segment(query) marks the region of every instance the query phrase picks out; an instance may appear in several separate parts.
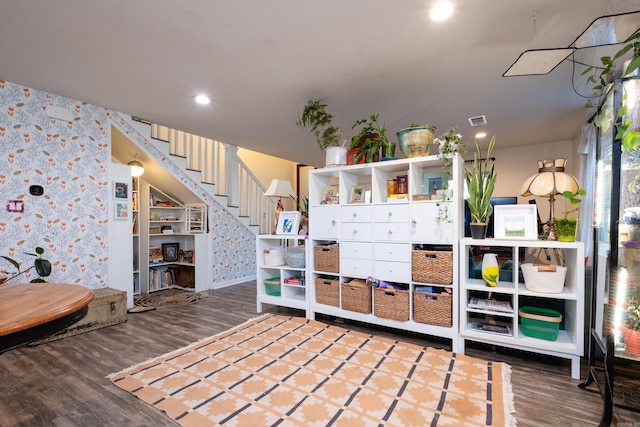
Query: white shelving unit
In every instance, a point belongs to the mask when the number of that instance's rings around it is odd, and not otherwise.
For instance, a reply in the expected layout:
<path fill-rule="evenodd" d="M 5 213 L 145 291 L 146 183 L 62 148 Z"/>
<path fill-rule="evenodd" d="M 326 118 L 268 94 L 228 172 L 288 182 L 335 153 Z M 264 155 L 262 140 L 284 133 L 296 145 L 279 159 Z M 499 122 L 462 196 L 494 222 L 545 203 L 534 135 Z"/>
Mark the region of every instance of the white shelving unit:
<path fill-rule="evenodd" d="M 319 313 L 451 339 L 453 351 L 458 351 L 458 241 L 463 232 L 463 159 L 456 155 L 452 160 L 451 187 L 454 197 L 449 201 L 430 199 L 431 179 L 441 177 L 444 161 L 435 155 L 416 158 L 311 170 L 309 180 L 309 200 L 310 204 L 308 282 L 310 317 Z M 408 292 L 408 320 L 399 320 L 375 315 L 382 310 L 382 303 L 376 308 L 376 298 L 372 297 L 370 314 L 344 309 L 345 300 L 341 284 L 355 279 L 366 280 L 369 276 L 403 286 Z M 452 254 L 451 271 L 444 272 L 452 275 L 453 280 L 447 284 L 419 282 L 413 279 L 412 251 L 428 247 L 448 251 Z M 446 326 L 416 321 L 414 291 L 429 286 L 433 287 L 436 293 L 447 292 L 451 301 L 451 324 Z M 336 271 L 316 270 L 315 247 L 336 244 L 339 250 L 339 262 Z M 337 281 L 340 291 L 337 305 L 319 302 L 317 298 L 316 279 L 321 287 L 323 280 Z M 405 197 L 388 197 L 387 181 L 407 176 L 408 191 Z M 353 186 L 364 186 L 365 192 L 363 203 L 349 203 Z M 339 197 L 332 200 L 326 194 L 332 187 Z M 439 221 L 446 209 L 449 220 Z"/>
<path fill-rule="evenodd" d="M 139 190 L 140 186 L 140 177 L 132 177 L 132 225 L 133 247 L 133 291 L 134 295 L 140 294 L 140 236 L 139 232 L 140 218 L 140 194 Z"/>
<path fill-rule="evenodd" d="M 256 277 L 257 289 L 257 313 L 262 312 L 262 304 L 269 304 L 305 310 L 307 317 L 309 317 L 309 296 L 307 282 L 306 267 L 308 260 L 308 245 L 306 245 L 306 236 L 258 235 L 256 239 L 257 271 Z M 280 258 L 276 254 L 279 250 L 284 258 L 284 252 L 289 248 L 298 248 L 304 251 L 305 267 L 294 267 L 272 260 Z"/>
<path fill-rule="evenodd" d="M 575 380 L 580 378 L 580 358 L 583 354 L 584 328 L 584 245 L 580 242 L 569 243 L 553 241 L 528 241 L 487 239 L 479 240 L 465 238 L 460 240 L 459 262 L 460 270 L 460 339 L 459 352 L 464 353 L 465 341 L 475 341 L 564 358 L 571 360 L 571 375 Z M 561 293 L 541 293 L 528 291 L 518 275 L 510 272 L 520 272 L 520 265 L 544 249 L 561 255 L 567 268 L 564 287 Z M 557 340 L 553 341 L 526 336 L 522 333 L 518 313 L 522 306 L 550 308 L 560 311 L 563 316 Z M 480 252 L 498 252 L 502 257 L 499 264 L 508 259 L 512 260 L 512 271 L 501 273 L 501 279 L 496 287 L 488 287 L 475 270 L 470 268 L 481 260 Z M 509 302 L 513 312 L 508 312 L 470 307 L 469 301 L 472 297 Z M 500 333 L 478 330 L 477 325 L 484 322 L 509 326 L 510 333 Z"/>

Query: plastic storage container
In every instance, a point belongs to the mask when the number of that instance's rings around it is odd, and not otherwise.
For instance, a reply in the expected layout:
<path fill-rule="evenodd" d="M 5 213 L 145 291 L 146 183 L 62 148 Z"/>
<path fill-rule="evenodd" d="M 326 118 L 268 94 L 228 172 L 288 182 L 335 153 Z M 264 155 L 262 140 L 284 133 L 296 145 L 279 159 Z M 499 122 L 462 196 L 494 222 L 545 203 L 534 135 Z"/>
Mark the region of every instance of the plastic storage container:
<path fill-rule="evenodd" d="M 284 256 L 285 252 L 284 248 L 280 246 L 268 248 L 264 250 L 264 262 L 265 266 L 280 266 L 285 264 Z"/>
<path fill-rule="evenodd" d="M 519 310 L 519 314 L 521 322 L 521 329 L 523 334 L 530 337 L 551 341 L 555 341 L 558 337 L 559 325 L 562 320 L 562 316 L 560 312 L 550 309 L 525 306 Z"/>
<path fill-rule="evenodd" d="M 567 268 L 563 266 L 549 265 L 536 265 L 529 263 L 521 264 L 521 268 L 523 275 L 526 289 L 532 292 L 545 293 L 561 293 L 563 289 L 564 285 Z"/>
<path fill-rule="evenodd" d="M 280 277 L 272 277 L 274 278 L 265 279 L 264 283 L 265 285 L 265 291 L 267 295 L 274 296 L 280 296 L 281 294 L 281 281 Z"/>

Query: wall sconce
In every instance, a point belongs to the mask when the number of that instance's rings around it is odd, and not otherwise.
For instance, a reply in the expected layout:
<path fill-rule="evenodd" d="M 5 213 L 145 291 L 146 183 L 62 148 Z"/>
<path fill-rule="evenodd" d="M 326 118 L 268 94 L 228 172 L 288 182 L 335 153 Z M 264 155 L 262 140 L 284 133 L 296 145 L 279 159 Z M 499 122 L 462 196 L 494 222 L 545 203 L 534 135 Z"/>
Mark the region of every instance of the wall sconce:
<path fill-rule="evenodd" d="M 580 186 L 578 180 L 570 174 L 565 172 L 566 159 L 550 159 L 538 160 L 538 173 L 527 179 L 523 185 L 520 195 L 525 197 L 533 195 L 535 196 L 548 197 L 550 205 L 550 216 L 546 224 L 547 227 L 543 238 L 546 240 L 557 240 L 557 233 L 555 221 L 554 209 L 555 195 L 560 194 L 566 191 L 571 191 L 575 196 Z"/>
<path fill-rule="evenodd" d="M 141 176 L 144 172 L 144 167 L 142 163 L 137 160 L 137 154 L 136 152 L 133 159 L 128 162 L 127 165 L 132 167 L 132 176 L 137 177 Z"/>
<path fill-rule="evenodd" d="M 265 197 L 278 197 L 277 205 L 275 213 L 275 222 L 272 230 L 272 234 L 275 234 L 277 225 L 279 219 L 280 213 L 284 210 L 281 201 L 281 197 L 291 197 L 294 193 L 290 181 L 286 180 L 277 179 L 273 179 L 270 185 L 267 189 L 264 194 Z"/>

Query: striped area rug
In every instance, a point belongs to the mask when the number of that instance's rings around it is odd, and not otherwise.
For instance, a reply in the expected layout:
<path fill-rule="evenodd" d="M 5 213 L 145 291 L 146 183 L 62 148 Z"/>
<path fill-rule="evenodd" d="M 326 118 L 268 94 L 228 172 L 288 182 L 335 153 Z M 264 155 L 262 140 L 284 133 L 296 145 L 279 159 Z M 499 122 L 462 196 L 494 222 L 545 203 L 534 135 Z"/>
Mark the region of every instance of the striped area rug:
<path fill-rule="evenodd" d="M 108 376 L 114 384 L 162 411 L 183 426 L 430 426 L 516 426 L 510 380 L 510 366 L 504 363 L 488 362 L 453 353 L 352 331 L 308 319 L 275 315 L 264 315 L 220 334 Z"/>

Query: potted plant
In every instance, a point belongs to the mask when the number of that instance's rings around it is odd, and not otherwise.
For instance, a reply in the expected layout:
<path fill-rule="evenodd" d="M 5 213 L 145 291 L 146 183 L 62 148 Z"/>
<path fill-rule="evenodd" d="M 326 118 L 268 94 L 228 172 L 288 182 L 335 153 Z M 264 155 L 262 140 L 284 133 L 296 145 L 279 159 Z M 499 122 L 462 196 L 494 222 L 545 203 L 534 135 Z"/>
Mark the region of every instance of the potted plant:
<path fill-rule="evenodd" d="M 5 283 L 33 269 L 34 269 L 39 276 L 29 281 L 32 283 L 41 283 L 45 282 L 44 277 L 48 277 L 51 273 L 51 262 L 41 257 L 45 250 L 41 247 L 35 247 L 35 253 L 29 253 L 25 252 L 25 254 L 36 257 L 34 261 L 33 265 L 24 270 L 21 270 L 21 263 L 20 263 L 9 257 L 5 256 L 0 256 L 2 258 L 9 262 L 17 271 L 13 272 L 9 272 L 0 268 L 0 284 Z"/>
<path fill-rule="evenodd" d="M 625 320 L 622 329 L 626 348 L 625 351 L 640 357 L 640 288 L 637 288 L 628 294 L 625 306 Z"/>
<path fill-rule="evenodd" d="M 409 128 L 402 129 L 396 133 L 400 149 L 406 157 L 410 158 L 415 157 L 425 156 L 429 154 L 430 148 L 434 138 L 435 126 L 429 124 L 421 125 L 413 123 Z"/>
<path fill-rule="evenodd" d="M 439 137 L 434 139 L 434 143 L 439 149 L 439 155 L 443 160 L 443 166 L 442 189 L 447 191 L 448 187 L 448 182 L 451 175 L 451 160 L 457 153 L 467 153 L 468 147 L 466 143 L 462 142 L 462 135 L 456 132 L 456 126 L 453 126 Z"/>
<path fill-rule="evenodd" d="M 476 142 L 476 151 L 473 162 L 471 167 L 465 166 L 465 179 L 469 193 L 468 204 L 471 217 L 471 229 L 473 238 L 479 238 L 483 239 L 486 233 L 487 221 L 492 212 L 492 207 L 490 200 L 493 193 L 497 178 L 494 161 L 491 156 L 495 143 L 495 137 L 493 137 L 489 144 L 486 156 L 483 159 L 481 147 Z"/>
<path fill-rule="evenodd" d="M 563 212 L 563 217 L 555 219 L 558 241 L 569 242 L 575 241 L 575 237 L 577 225 L 577 218 L 569 218 L 570 214 L 579 210 L 579 206 L 571 209 L 572 206 L 578 205 L 582 202 L 580 197 L 584 197 L 586 194 L 585 189 L 579 188 L 576 194 L 570 191 L 563 192 L 562 195 L 565 199 L 565 209 Z"/>
<path fill-rule="evenodd" d="M 325 103 L 323 98 L 319 99 L 310 99 L 303 109 L 302 113 L 297 119 L 296 124 L 301 127 L 310 127 L 310 132 L 316 136 L 317 142 L 322 152 L 326 154 L 326 166 L 346 164 L 346 149 L 343 145 L 344 134 L 340 129 L 332 125 L 333 116 L 326 111 L 327 104 Z"/>
<path fill-rule="evenodd" d="M 380 124 L 378 120 L 378 114 L 373 114 L 367 119 L 361 119 L 355 122 L 351 129 L 361 126 L 360 131 L 352 139 L 349 149 L 358 149 L 354 156 L 354 161 L 359 164 L 364 157 L 364 162 L 369 163 L 375 160 L 382 150 L 382 157 L 385 159 L 392 159 L 395 153 L 395 143 L 389 140 L 386 133 L 386 128 L 384 124 Z"/>

